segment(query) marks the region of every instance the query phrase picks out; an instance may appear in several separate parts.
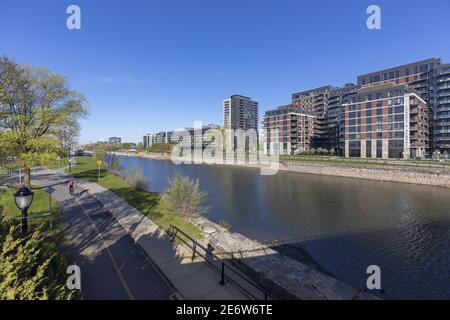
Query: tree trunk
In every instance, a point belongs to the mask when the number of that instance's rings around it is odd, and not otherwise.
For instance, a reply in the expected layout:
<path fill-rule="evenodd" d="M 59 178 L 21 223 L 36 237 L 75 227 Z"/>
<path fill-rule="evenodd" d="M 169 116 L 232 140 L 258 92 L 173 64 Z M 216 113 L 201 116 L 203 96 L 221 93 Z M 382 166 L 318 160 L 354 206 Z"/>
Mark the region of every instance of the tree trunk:
<path fill-rule="evenodd" d="M 23 182 L 24 186 L 30 188 L 31 186 L 31 170 L 30 168 L 26 168 L 24 169 L 24 173 Z"/>

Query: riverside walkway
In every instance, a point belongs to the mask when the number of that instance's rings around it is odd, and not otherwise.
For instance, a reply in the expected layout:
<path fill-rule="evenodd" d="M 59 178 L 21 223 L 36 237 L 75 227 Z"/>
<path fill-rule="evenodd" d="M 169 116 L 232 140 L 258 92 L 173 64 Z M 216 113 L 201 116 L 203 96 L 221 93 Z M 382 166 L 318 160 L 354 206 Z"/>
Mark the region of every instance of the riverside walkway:
<path fill-rule="evenodd" d="M 192 260 L 192 252 L 180 245 L 174 246 L 169 236 L 154 223 L 127 202 L 98 184 L 77 180 L 77 196 L 73 199 L 69 195 L 65 184 L 55 186 L 56 192 L 52 195 L 60 203 L 66 234 L 68 253 L 81 266 L 82 278 L 83 294 L 86 299 L 177 299 L 200 300 L 236 300 L 249 299 L 246 295 L 228 283 L 221 285 L 219 276 L 199 258 Z M 63 182 L 72 179 L 61 170 L 42 170 L 33 171 L 33 183 L 45 186 Z"/>

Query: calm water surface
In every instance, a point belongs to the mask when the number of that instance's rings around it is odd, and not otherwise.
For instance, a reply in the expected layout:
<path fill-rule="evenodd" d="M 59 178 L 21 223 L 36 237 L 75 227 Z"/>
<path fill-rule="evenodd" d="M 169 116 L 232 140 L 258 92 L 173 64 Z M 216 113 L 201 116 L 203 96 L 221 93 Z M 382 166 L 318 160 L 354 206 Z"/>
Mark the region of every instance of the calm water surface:
<path fill-rule="evenodd" d="M 450 299 L 450 191 L 432 187 L 286 172 L 280 172 L 274 176 L 261 176 L 258 169 L 207 165 L 175 165 L 170 161 L 166 161 L 120 156 L 119 161 L 124 169 L 140 168 L 149 180 L 149 190 L 162 192 L 168 185 L 168 178 L 178 171 L 193 178 L 199 178 L 202 189 L 208 191 L 207 204 L 210 208 L 206 216 L 216 222 L 223 220 L 231 224 L 232 231 L 241 233 L 251 238 L 262 240 L 282 240 L 305 249 L 315 261 L 338 278 L 357 288 L 364 286 L 367 278 L 365 271 L 369 265 L 379 265 L 382 272 L 382 287 L 388 298 L 421 299 Z"/>

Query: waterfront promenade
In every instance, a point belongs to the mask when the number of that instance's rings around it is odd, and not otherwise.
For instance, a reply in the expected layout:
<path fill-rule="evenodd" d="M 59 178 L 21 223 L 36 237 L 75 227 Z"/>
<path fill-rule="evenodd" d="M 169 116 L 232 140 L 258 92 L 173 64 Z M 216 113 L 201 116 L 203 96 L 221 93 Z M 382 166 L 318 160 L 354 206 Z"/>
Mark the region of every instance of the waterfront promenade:
<path fill-rule="evenodd" d="M 53 196 L 61 206 L 66 241 L 64 245 L 69 255 L 81 267 L 83 293 L 84 299 L 141 299 L 234 300 L 248 299 L 249 298 L 230 284 L 221 285 L 219 275 L 199 259 L 191 259 L 192 253 L 181 245 L 174 247 L 167 234 L 125 201 L 106 189 L 94 183 L 77 180 L 77 198 L 71 198 L 64 182 L 72 179 L 61 170 L 38 170 L 33 173 L 34 182 L 42 186 L 53 185 L 56 190 Z"/>

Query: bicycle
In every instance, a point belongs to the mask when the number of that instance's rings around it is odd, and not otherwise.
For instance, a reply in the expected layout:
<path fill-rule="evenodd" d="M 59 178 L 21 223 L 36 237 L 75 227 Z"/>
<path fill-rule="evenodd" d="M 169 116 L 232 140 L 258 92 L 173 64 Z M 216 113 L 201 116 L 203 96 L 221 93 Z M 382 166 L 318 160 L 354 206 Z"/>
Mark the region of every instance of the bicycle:
<path fill-rule="evenodd" d="M 75 197 L 75 192 L 74 187 L 69 187 L 69 194 L 73 197 Z"/>

